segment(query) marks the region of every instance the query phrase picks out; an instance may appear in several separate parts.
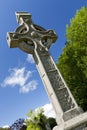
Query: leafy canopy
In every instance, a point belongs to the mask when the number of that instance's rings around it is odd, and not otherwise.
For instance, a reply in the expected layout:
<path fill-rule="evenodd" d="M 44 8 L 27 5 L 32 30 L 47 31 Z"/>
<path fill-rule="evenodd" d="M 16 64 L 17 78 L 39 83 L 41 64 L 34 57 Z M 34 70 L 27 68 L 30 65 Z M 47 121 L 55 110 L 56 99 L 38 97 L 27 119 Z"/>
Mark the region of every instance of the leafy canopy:
<path fill-rule="evenodd" d="M 31 130 L 29 129 L 34 130 L 39 130 L 43 129 L 41 130 L 46 130 L 46 124 L 47 118 L 44 114 L 44 112 L 42 108 L 41 108 L 36 111 L 30 110 L 28 114 L 27 115 L 26 123 L 27 125 L 27 130 Z"/>
<path fill-rule="evenodd" d="M 67 25 L 66 28 L 66 36 L 67 40 L 65 48 L 64 48 L 62 53 L 58 60 L 58 64 L 57 65 L 61 72 L 65 80 L 74 96 L 77 101 L 78 104 L 85 110 L 87 110 L 87 9 L 86 7 L 82 7 L 78 12 L 77 10 L 75 17 L 70 20 L 70 25 Z"/>
<path fill-rule="evenodd" d="M 73 42 L 85 44 L 87 44 L 87 8 L 86 7 L 82 7 L 81 10 L 77 11 L 75 17 L 70 20 L 70 27 L 68 24 L 66 27 L 66 36 L 68 41 Z"/>
<path fill-rule="evenodd" d="M 57 125 L 55 118 L 50 117 L 48 118 L 44 115 L 44 111 L 43 108 L 39 108 L 38 110 L 37 108 L 37 111 L 30 110 L 28 114 L 27 115 L 26 123 L 27 127 L 27 130 L 45 130 L 50 129 L 48 130 L 53 129 L 53 127 Z"/>

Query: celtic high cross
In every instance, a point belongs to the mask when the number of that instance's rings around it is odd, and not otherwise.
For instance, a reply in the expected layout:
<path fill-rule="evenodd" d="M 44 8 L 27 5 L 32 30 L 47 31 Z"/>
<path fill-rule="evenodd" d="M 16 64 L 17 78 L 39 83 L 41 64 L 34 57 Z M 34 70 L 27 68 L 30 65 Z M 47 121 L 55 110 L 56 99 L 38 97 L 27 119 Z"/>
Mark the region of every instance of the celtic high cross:
<path fill-rule="evenodd" d="M 55 32 L 52 30 L 47 30 L 42 27 L 37 25 L 32 22 L 31 15 L 26 12 L 17 12 L 16 14 L 17 20 L 20 26 L 14 31 L 16 32 L 8 33 L 7 34 L 7 38 L 8 44 L 10 48 L 14 48 L 17 47 L 26 52 L 30 54 L 32 54 L 36 64 L 38 70 L 44 85 L 49 98 L 50 98 L 52 104 L 56 114 L 56 118 L 58 126 L 53 129 L 56 130 L 84 130 L 85 126 L 86 128 L 85 124 L 87 121 L 87 113 L 83 113 L 81 109 L 82 108 L 79 108 L 74 98 L 66 84 L 51 56 L 49 52 L 49 49 L 52 44 L 53 43 L 57 40 L 57 36 Z"/>

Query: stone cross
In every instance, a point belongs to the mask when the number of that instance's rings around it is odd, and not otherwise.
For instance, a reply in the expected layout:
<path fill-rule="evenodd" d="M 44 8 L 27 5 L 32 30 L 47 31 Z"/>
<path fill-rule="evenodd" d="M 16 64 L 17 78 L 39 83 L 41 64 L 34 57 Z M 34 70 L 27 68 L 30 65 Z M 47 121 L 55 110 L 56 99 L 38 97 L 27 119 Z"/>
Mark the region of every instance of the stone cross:
<path fill-rule="evenodd" d="M 8 44 L 10 48 L 14 48 L 17 47 L 26 52 L 30 54 L 32 54 L 36 64 L 38 70 L 44 85 L 49 98 L 50 99 L 56 114 L 56 118 L 58 126 L 55 127 L 54 130 L 87 130 L 84 128 L 86 128 L 85 124 L 87 121 L 87 113 L 83 113 L 82 109 L 78 106 L 74 98 L 66 84 L 62 76 L 52 58 L 49 52 L 49 49 L 52 44 L 57 40 L 57 36 L 55 32 L 52 30 L 47 30 L 42 27 L 35 24 L 33 22 L 31 18 L 31 15 L 26 12 L 17 12 L 16 14 L 17 20 L 20 26 L 14 31 L 16 32 L 8 33 L 7 34 L 7 38 Z"/>

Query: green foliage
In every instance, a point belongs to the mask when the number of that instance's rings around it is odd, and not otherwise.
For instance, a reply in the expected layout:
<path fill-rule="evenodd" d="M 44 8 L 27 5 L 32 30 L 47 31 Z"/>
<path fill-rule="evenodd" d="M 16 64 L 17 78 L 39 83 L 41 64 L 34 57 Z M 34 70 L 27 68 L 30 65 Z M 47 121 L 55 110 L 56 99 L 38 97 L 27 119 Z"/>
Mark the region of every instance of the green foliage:
<path fill-rule="evenodd" d="M 27 126 L 27 130 L 41 130 L 40 127 L 31 121 L 30 121 L 28 125 Z"/>
<path fill-rule="evenodd" d="M 70 26 L 67 25 L 66 30 L 66 36 L 68 41 L 73 42 L 85 44 L 87 44 L 87 8 L 85 7 L 81 7 L 83 8 L 79 11 L 77 11 L 75 17 L 71 19 L 70 24 Z"/>
<path fill-rule="evenodd" d="M 55 118 L 49 117 L 51 118 L 47 118 L 44 114 L 44 110 L 42 108 L 38 108 L 40 109 L 37 109 L 37 111 L 30 110 L 28 114 L 27 115 L 26 123 L 27 127 L 27 130 L 47 130 L 47 127 L 51 128 L 51 129 L 55 126 L 57 125 Z"/>
<path fill-rule="evenodd" d="M 30 110 L 30 111 L 27 115 L 26 123 L 27 125 L 27 130 L 29 130 L 31 127 L 31 130 L 46 130 L 46 123 L 47 117 L 42 113 L 44 113 L 43 109 L 39 109 L 36 111 Z"/>
<path fill-rule="evenodd" d="M 47 120 L 47 122 L 50 126 L 51 130 L 57 125 L 55 118 L 49 117 Z"/>
<path fill-rule="evenodd" d="M 9 128 L 1 128 L 0 126 L 0 130 L 9 130 Z"/>
<path fill-rule="evenodd" d="M 70 26 L 67 25 L 66 29 L 66 33 L 67 41 L 68 41 L 65 47 L 61 56 L 59 57 L 58 64 L 57 64 L 65 80 L 74 96 L 77 101 L 78 104 L 85 110 L 87 110 L 87 9 L 86 7 L 82 7 L 82 9 L 76 13 L 75 18 L 71 19 Z"/>

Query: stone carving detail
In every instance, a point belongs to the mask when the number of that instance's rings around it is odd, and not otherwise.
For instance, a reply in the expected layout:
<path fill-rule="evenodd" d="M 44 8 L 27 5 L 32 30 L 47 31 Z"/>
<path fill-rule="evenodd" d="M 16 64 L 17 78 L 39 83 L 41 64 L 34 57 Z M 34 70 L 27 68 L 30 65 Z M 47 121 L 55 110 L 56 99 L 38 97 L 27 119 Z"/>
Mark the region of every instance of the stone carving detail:
<path fill-rule="evenodd" d="M 53 88 L 59 101 L 64 112 L 69 110 L 75 107 L 75 105 L 72 100 L 72 98 L 71 98 L 67 89 L 65 86 L 65 85 L 60 76 L 57 70 L 56 69 L 54 64 L 51 59 L 49 54 L 47 55 L 42 57 L 41 55 L 40 57 L 42 62 L 49 78 Z"/>
<path fill-rule="evenodd" d="M 60 89 L 64 88 L 65 87 L 63 82 L 61 82 L 61 79 L 60 76 L 58 75 L 57 70 L 50 72 L 47 73 L 49 77 L 49 79 L 50 79 L 51 83 L 52 83 L 53 87 L 55 89 L 55 91 L 58 91 Z M 53 74 L 51 75 L 51 73 Z M 52 76 L 53 75 L 53 76 Z"/>
<path fill-rule="evenodd" d="M 45 69 L 47 72 L 51 70 L 55 69 L 55 67 L 52 61 L 51 60 L 49 55 L 44 55 L 46 56 L 40 57 L 40 58 L 43 64 Z"/>
<path fill-rule="evenodd" d="M 55 93 L 57 93 L 57 98 L 58 96 L 59 101 L 64 112 L 69 110 L 75 107 L 75 105 L 72 100 L 72 99 L 69 94 L 67 90 L 67 88 L 64 88 L 59 90 Z"/>

